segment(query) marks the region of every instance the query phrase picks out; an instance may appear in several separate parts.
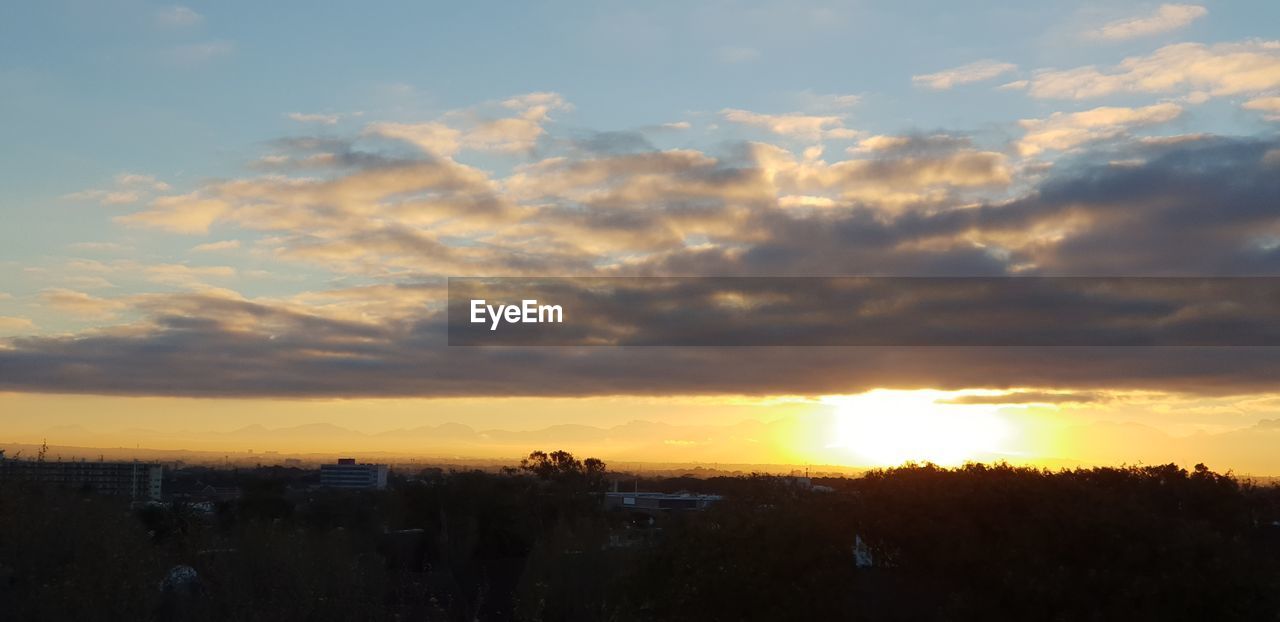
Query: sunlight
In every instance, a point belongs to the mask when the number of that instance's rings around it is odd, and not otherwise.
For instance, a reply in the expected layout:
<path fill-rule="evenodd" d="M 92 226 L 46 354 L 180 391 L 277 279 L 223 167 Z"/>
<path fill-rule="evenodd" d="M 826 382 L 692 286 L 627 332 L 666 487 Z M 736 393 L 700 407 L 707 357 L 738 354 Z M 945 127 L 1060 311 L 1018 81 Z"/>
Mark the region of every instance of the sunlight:
<path fill-rule="evenodd" d="M 835 406 L 834 427 L 828 448 L 846 450 L 855 464 L 869 466 L 895 466 L 907 461 L 930 462 L 946 466 L 956 466 L 968 461 L 988 461 L 1007 452 L 1004 443 L 1010 435 L 1010 426 L 993 405 L 963 405 L 945 403 L 963 393 L 931 390 L 902 391 L 890 390 L 875 390 L 864 394 L 823 398 L 823 402 Z"/>

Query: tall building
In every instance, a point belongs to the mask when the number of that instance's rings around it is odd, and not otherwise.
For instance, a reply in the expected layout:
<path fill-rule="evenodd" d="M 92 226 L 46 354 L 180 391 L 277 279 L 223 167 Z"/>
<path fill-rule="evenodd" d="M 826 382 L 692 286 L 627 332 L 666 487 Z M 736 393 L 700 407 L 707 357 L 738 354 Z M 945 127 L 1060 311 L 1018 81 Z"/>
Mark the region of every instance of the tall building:
<path fill-rule="evenodd" d="M 125 496 L 135 500 L 159 500 L 161 496 L 163 467 L 159 464 L 142 462 L 68 461 L 53 461 L 6 459 L 0 453 L 0 481 L 27 481 L 81 489 L 90 489 L 98 493 Z"/>
<path fill-rule="evenodd" d="M 369 464 L 357 463 L 354 458 L 340 458 L 336 464 L 327 464 L 321 465 L 320 481 L 323 487 L 350 489 L 386 489 L 388 465 L 382 464 Z"/>

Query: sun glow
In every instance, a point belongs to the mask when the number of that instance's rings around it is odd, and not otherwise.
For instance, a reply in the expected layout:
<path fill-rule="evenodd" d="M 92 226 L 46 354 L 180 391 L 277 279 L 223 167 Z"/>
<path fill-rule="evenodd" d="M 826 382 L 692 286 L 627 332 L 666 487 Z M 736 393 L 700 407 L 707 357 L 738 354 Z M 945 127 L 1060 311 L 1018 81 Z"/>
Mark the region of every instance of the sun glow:
<path fill-rule="evenodd" d="M 894 466 L 910 461 L 935 463 L 946 466 L 956 466 L 968 461 L 989 461 L 1010 455 L 1005 445 L 1011 434 L 1010 424 L 993 405 L 967 405 L 945 403 L 962 393 L 930 390 L 906 391 L 876 390 L 864 394 L 824 398 L 824 402 L 835 406 L 833 429 L 828 449 L 848 451 L 851 461 L 861 466 Z"/>

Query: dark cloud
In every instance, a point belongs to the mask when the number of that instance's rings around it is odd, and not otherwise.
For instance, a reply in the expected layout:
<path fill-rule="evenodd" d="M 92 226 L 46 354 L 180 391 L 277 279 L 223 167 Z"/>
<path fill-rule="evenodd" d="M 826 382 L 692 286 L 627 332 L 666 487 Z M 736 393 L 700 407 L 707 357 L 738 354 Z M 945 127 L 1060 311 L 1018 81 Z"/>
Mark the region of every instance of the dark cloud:
<path fill-rule="evenodd" d="M 253 168 L 276 171 L 286 171 L 335 168 L 356 169 L 370 169 L 388 167 L 411 166 L 426 159 L 420 154 L 409 151 L 393 152 L 372 151 L 359 148 L 352 140 L 346 138 L 302 136 L 277 139 L 269 142 L 268 146 L 277 152 L 275 156 L 261 159 L 253 163 Z"/>
<path fill-rule="evenodd" d="M 449 163 L 364 168 L 359 178 L 307 187 L 306 209 L 266 201 L 300 186 L 262 184 L 258 213 L 241 207 L 236 218 L 257 220 L 257 228 L 294 233 L 301 250 L 310 239 L 336 260 L 369 250 L 371 265 L 406 255 L 421 272 L 460 269 L 500 272 L 569 269 L 589 274 L 982 276 L 987 275 L 1280 275 L 1280 171 L 1264 155 L 1277 149 L 1277 141 L 1218 138 L 1173 144 L 1134 145 L 1061 163 L 1036 187 L 1015 199 L 958 204 L 948 195 L 892 210 L 855 195 L 826 208 L 796 210 L 780 207 L 765 170 L 746 161 L 719 161 L 695 152 L 627 153 L 530 165 L 524 178 L 507 184 L 544 204 L 527 212 L 529 220 L 486 225 L 493 241 L 460 245 L 394 225 L 369 227 L 358 208 L 391 192 L 433 194 L 431 207 L 448 219 L 460 218 L 469 202 L 440 203 L 435 196 L 480 196 L 492 206 L 506 205 L 477 171 Z M 153 296 L 142 306 L 149 323 L 77 335 L 14 339 L 0 350 L 0 390 L 218 396 L 365 396 L 838 393 L 874 388 L 1051 387 L 1074 391 L 1133 389 L 1218 393 L 1272 391 L 1280 377 L 1280 349 L 1258 348 L 446 348 L 442 317 L 428 313 L 378 321 L 334 320 L 303 311 L 209 296 Z M 591 254 L 551 235 L 557 229 L 572 230 L 577 244 L 601 243 L 632 254 L 602 267 Z M 901 179 L 917 179 L 901 161 L 889 168 Z M 526 212 L 491 207 L 491 218 Z M 836 174 L 837 183 L 865 183 L 865 179 Z M 336 193 L 360 205 L 331 205 Z M 411 209 L 409 199 L 383 209 Z M 990 163 L 974 162 L 981 179 Z M 694 235 L 707 243 L 686 243 Z"/>
<path fill-rule="evenodd" d="M 968 278 L 908 277 L 729 277 L 581 278 L 456 278 L 449 281 L 450 345 L 831 346 L 1280 346 L 1280 278 L 1024 277 Z M 479 315 L 492 314 L 500 305 L 517 306 L 526 300 L 557 305 L 564 316 L 554 323 L 473 321 L 472 301 L 485 301 Z"/>
<path fill-rule="evenodd" d="M 1039 404 L 1064 404 L 1097 403 L 1111 401 L 1111 396 L 1101 392 L 1055 392 L 1033 391 L 1014 391 L 995 395 L 964 395 L 941 401 L 940 403 L 963 405 Z"/>
<path fill-rule="evenodd" d="M 0 390 L 150 395 L 227 396 L 571 396 L 617 394 L 820 394 L 859 391 L 879 387 L 956 389 L 971 387 L 1011 388 L 1049 386 L 1075 390 L 1142 389 L 1213 394 L 1271 391 L 1280 375 L 1280 348 L 694 348 L 446 347 L 442 321 L 432 316 L 417 322 L 365 323 L 325 319 L 265 305 L 200 296 L 182 296 L 162 312 L 156 299 L 154 326 L 144 331 L 124 330 L 82 336 L 16 339 L 0 356 Z"/>
<path fill-rule="evenodd" d="M 571 140 L 571 146 L 579 150 L 591 154 L 617 154 L 653 151 L 653 144 L 640 132 L 612 131 L 610 132 L 587 132 L 584 136 Z"/>
<path fill-rule="evenodd" d="M 1076 212 L 1088 217 L 1092 226 L 1047 248 L 1036 257 L 1044 272 L 1084 274 L 1203 275 L 1277 274 L 1280 270 L 1280 253 L 1259 243 L 1280 233 L 1280 170 L 1266 159 L 1266 153 L 1277 148 L 1277 141 L 1230 139 L 1211 139 L 1168 148 L 1151 149 L 1146 163 L 1128 165 L 1086 165 L 1047 182 L 1036 195 L 1009 209 L 1040 213 Z"/>
<path fill-rule="evenodd" d="M 745 248 L 695 249 L 655 257 L 647 273 L 663 274 L 985 276 L 1002 274 L 1084 276 L 1271 276 L 1280 274 L 1280 168 L 1265 155 L 1280 147 L 1278 140 L 1212 138 L 1178 143 L 1130 145 L 1116 150 L 1091 153 L 1060 164 L 1044 182 L 1015 200 L 957 205 L 952 199 L 895 212 L 855 201 L 836 209 L 807 214 L 772 208 L 754 212 L 746 228 L 768 233 Z"/>

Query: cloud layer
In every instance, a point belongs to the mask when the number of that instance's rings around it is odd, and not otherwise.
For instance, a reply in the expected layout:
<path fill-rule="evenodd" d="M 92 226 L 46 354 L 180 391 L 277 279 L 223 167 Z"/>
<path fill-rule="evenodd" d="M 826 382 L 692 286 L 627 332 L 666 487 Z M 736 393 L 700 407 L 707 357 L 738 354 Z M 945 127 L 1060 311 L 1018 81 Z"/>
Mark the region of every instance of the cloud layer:
<path fill-rule="evenodd" d="M 912 80 L 916 85 L 938 90 L 945 90 L 960 85 L 988 80 L 1018 69 L 1015 64 L 991 60 L 980 60 L 961 66 L 933 73 L 913 76 Z"/>
<path fill-rule="evenodd" d="M 1164 4 L 1157 8 L 1155 12 L 1146 16 L 1127 18 L 1110 22 L 1086 34 L 1090 38 L 1108 40 L 1123 40 L 1160 34 L 1180 29 L 1207 15 L 1209 11 L 1203 6 L 1187 4 Z"/>
<path fill-rule="evenodd" d="M 1148 55 L 1130 57 L 1111 67 L 1086 66 L 1067 70 L 1043 70 L 1036 73 L 1030 83 L 1029 92 L 1033 97 L 1063 99 L 1089 99 L 1124 93 L 1154 93 L 1158 94 L 1193 93 L 1209 96 L 1228 96 L 1264 92 L 1280 87 L 1280 41 L 1251 40 L 1209 45 L 1198 43 L 1180 43 L 1162 47 Z"/>
<path fill-rule="evenodd" d="M 880 386 L 1138 388 L 1216 393 L 1267 390 L 1280 370 L 1280 354 L 1268 349 L 1209 350 L 863 349 L 449 349 L 444 346 L 443 277 L 474 275 L 889 275 L 912 276 L 1089 275 L 1275 276 L 1280 270 L 1280 226 L 1274 206 L 1280 191 L 1276 140 L 1204 136 L 1142 137 L 1141 130 L 1175 120 L 1183 113 L 1178 103 L 1100 107 L 1021 122 L 1021 136 L 1007 144 L 981 143 L 960 131 L 877 135 L 856 131 L 843 114 L 769 114 L 725 108 L 722 121 L 816 144 L 801 148 L 761 141 L 730 141 L 713 150 L 653 147 L 645 131 L 596 133 L 558 129 L 556 117 L 572 108 L 556 93 L 535 93 L 455 111 L 421 122 L 373 122 L 351 133 L 275 141 L 250 176 L 209 181 L 179 191 L 139 176 L 117 182 L 157 195 L 117 220 L 130 231 L 197 236 L 183 247 L 208 255 L 233 252 L 323 271 L 338 279 L 330 289 L 256 298 L 228 288 L 240 271 L 226 266 L 84 264 L 98 278 L 109 273 L 139 275 L 166 290 L 110 296 L 50 285 L 41 296 L 47 308 L 100 322 L 90 332 L 11 339 L 0 348 L 0 390 L 185 395 L 546 395 L 716 393 L 840 393 Z M 1252 43 L 1236 48 L 1176 48 L 1218 58 L 1254 53 L 1254 73 L 1165 81 L 1212 89 L 1265 84 L 1271 44 Z M 514 158 L 505 174 L 479 164 L 482 158 Z M 1042 73 L 1035 78 L 1043 89 L 1054 76 Z M 1142 74 L 1139 60 L 1121 66 Z M 1053 153 L 1051 168 L 1036 161 Z"/>

